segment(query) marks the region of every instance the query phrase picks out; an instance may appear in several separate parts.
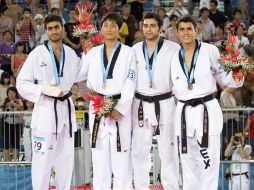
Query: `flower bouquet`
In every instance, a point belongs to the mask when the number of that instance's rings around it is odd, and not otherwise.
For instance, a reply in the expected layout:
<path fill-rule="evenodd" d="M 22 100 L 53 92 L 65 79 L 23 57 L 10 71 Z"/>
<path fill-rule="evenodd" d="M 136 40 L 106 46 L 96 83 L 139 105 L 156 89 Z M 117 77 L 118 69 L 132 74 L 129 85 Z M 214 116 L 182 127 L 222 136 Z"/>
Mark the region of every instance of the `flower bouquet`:
<path fill-rule="evenodd" d="M 91 15 L 96 8 L 97 6 L 92 3 L 93 2 L 86 1 L 84 2 L 77 3 L 75 7 L 77 14 L 76 21 L 80 24 L 76 26 L 74 26 L 74 30 L 72 35 L 75 37 L 79 37 L 81 40 L 83 46 L 83 50 L 85 54 L 86 54 L 88 50 L 92 47 L 103 43 L 102 35 L 90 21 L 90 19 Z"/>
<path fill-rule="evenodd" d="M 99 118 L 104 117 L 102 116 L 106 117 L 110 114 L 117 103 L 119 101 L 116 99 L 114 99 L 110 96 L 106 96 L 96 95 L 92 97 L 85 95 L 85 99 L 86 99 L 93 102 L 93 107 L 94 111 L 93 114 L 97 114 Z"/>
<path fill-rule="evenodd" d="M 232 71 L 232 75 L 235 81 L 239 82 L 240 81 L 241 81 L 244 75 L 244 72 L 254 67 L 253 66 L 251 63 L 250 63 L 248 58 L 240 55 L 240 53 L 236 44 L 236 38 L 234 35 L 230 34 L 228 36 L 228 44 L 226 47 L 227 55 L 223 57 L 224 61 L 223 69 L 227 74 L 231 71 Z"/>

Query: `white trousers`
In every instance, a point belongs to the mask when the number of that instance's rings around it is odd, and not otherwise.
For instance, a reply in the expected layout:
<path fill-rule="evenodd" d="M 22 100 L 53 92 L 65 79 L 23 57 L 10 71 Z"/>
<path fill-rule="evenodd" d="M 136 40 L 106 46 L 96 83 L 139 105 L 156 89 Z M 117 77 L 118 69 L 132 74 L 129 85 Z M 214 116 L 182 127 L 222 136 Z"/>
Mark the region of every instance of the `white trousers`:
<path fill-rule="evenodd" d="M 152 143 L 154 128 L 148 120 L 144 120 L 144 127 L 139 127 L 135 121 L 133 126 L 132 149 L 132 159 L 134 172 L 134 176 L 135 190 L 149 190 L 150 179 L 149 174 L 151 167 L 151 154 L 150 154 Z M 173 119 L 172 123 L 160 125 L 160 133 L 157 137 L 159 156 L 161 160 L 161 179 L 164 190 L 179 190 L 179 161 L 178 157 L 177 144 L 174 131 L 173 124 Z"/>
<path fill-rule="evenodd" d="M 183 190 L 217 190 L 218 186 L 219 173 L 220 153 L 220 135 L 216 136 L 209 136 L 209 143 L 208 148 L 201 148 L 196 138 L 192 137 L 187 137 L 187 154 L 183 154 L 180 152 L 180 156 L 182 165 L 183 179 Z M 181 142 L 180 144 L 180 149 L 181 151 Z M 201 142 L 201 139 L 198 141 Z"/>
<path fill-rule="evenodd" d="M 50 176 L 52 167 L 56 173 L 57 183 L 57 189 L 62 190 L 70 190 L 72 175 L 74 160 L 74 133 L 70 139 L 69 130 L 66 126 L 64 128 L 61 132 L 57 134 L 57 140 L 55 134 L 47 132 L 42 132 L 35 129 L 32 130 L 32 146 L 33 151 L 32 160 L 32 180 L 33 190 L 48 190 L 50 180 Z"/>
<path fill-rule="evenodd" d="M 96 148 L 92 148 L 93 175 L 93 190 L 111 190 L 111 186 L 112 174 L 114 175 L 113 180 L 113 190 L 132 190 L 132 172 L 130 152 L 130 145 L 131 133 L 127 134 L 122 138 L 120 139 L 122 144 L 122 141 L 129 141 L 129 146 L 123 146 L 124 142 L 121 148 L 122 148 L 121 152 L 117 152 L 117 148 L 116 144 L 117 140 L 116 126 L 100 126 L 100 128 L 105 127 L 108 129 L 108 134 L 102 138 L 97 137 Z M 122 127 L 126 127 L 123 125 L 118 127 L 120 131 Z"/>
<path fill-rule="evenodd" d="M 250 190 L 250 180 L 245 176 L 247 175 L 241 175 L 241 176 L 240 178 L 240 174 L 239 176 L 232 176 L 232 180 L 229 181 L 229 190 Z M 251 176 L 248 173 L 249 177 Z"/>

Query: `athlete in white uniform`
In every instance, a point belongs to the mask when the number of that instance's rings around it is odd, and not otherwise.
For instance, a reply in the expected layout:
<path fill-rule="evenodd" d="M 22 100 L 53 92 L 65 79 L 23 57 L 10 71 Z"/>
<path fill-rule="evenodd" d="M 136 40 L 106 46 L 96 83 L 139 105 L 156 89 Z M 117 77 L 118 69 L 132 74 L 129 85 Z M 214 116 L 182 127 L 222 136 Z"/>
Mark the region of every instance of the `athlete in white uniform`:
<path fill-rule="evenodd" d="M 217 99 L 214 98 L 214 93 L 217 92 L 216 80 L 225 86 L 237 87 L 242 85 L 243 81 L 235 82 L 230 72 L 227 76 L 218 61 L 220 57 L 219 51 L 214 45 L 198 42 L 195 38 L 197 31 L 196 22 L 189 16 L 184 16 L 177 22 L 177 32 L 182 45 L 181 49 L 173 55 L 171 69 L 171 76 L 173 84 L 174 94 L 178 100 L 175 119 L 176 135 L 180 137 L 180 156 L 182 165 L 183 177 L 183 190 L 217 190 L 219 173 L 220 151 L 220 134 L 222 130 L 223 122 L 221 109 Z"/>
<path fill-rule="evenodd" d="M 62 44 L 62 39 L 63 25 L 61 17 L 54 15 L 49 15 L 45 21 L 45 26 L 49 41 L 37 47 L 30 53 L 19 74 L 17 80 L 17 89 L 22 97 L 34 103 L 35 103 L 31 121 L 33 154 L 32 161 L 32 178 L 33 190 L 48 190 L 52 166 L 56 172 L 57 180 L 57 188 L 63 190 L 70 190 L 74 159 L 74 141 L 73 134 L 76 130 L 76 123 L 74 106 L 69 93 L 71 88 L 74 83 L 79 81 L 81 62 L 73 50 L 67 46 Z"/>
<path fill-rule="evenodd" d="M 112 173 L 114 177 L 113 182 L 113 190 L 132 190 L 132 170 L 130 156 L 131 134 L 131 109 L 136 83 L 136 60 L 134 51 L 129 47 L 122 44 L 116 40 L 122 23 L 121 19 L 117 13 L 109 13 L 102 19 L 102 33 L 104 40 L 104 44 L 93 48 L 85 55 L 82 56 L 83 62 L 86 66 L 84 79 L 87 79 L 88 88 L 102 95 L 111 96 L 119 100 L 117 104 L 110 115 L 110 116 L 97 119 L 97 115 L 93 114 L 92 102 L 90 105 L 89 110 L 89 123 L 91 135 L 93 171 L 93 186 L 94 190 L 110 190 Z M 95 92 L 91 92 L 88 96 L 93 96 Z"/>
<path fill-rule="evenodd" d="M 157 14 L 149 13 L 143 18 L 143 29 L 145 37 L 144 42 L 140 42 L 133 47 L 137 57 L 137 67 L 138 75 L 136 92 L 133 107 L 133 127 L 132 150 L 132 157 L 134 172 L 134 181 L 136 190 L 148 190 L 150 182 L 149 172 L 151 168 L 151 157 L 150 153 L 153 136 L 156 135 L 158 144 L 159 155 L 161 160 L 161 179 L 164 189 L 165 190 L 175 190 L 179 189 L 178 178 L 179 180 L 179 164 L 174 127 L 175 102 L 172 96 L 172 83 L 170 75 L 172 56 L 174 52 L 179 51 L 180 47 L 178 44 L 167 40 L 160 39 L 160 33 L 162 22 Z"/>
<path fill-rule="evenodd" d="M 244 161 L 249 160 L 251 159 L 251 155 L 252 149 L 250 145 L 244 144 L 244 137 L 241 131 L 235 131 L 234 136 L 231 137 L 231 140 L 224 152 L 225 157 L 233 156 L 232 157 L 231 161 Z M 229 180 L 229 190 L 250 190 L 250 164 L 246 163 L 236 163 L 230 165 L 231 176 L 231 180 Z"/>

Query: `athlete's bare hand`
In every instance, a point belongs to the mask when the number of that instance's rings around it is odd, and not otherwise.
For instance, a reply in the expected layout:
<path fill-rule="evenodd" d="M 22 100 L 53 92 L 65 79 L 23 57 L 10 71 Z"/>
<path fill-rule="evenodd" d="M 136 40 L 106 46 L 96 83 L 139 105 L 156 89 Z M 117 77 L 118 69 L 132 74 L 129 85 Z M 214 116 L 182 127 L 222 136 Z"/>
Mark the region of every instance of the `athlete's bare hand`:
<path fill-rule="evenodd" d="M 116 121 L 120 121 L 120 120 L 122 116 L 122 114 L 118 111 L 115 109 L 113 109 L 110 116 L 112 116 L 110 117 Z"/>

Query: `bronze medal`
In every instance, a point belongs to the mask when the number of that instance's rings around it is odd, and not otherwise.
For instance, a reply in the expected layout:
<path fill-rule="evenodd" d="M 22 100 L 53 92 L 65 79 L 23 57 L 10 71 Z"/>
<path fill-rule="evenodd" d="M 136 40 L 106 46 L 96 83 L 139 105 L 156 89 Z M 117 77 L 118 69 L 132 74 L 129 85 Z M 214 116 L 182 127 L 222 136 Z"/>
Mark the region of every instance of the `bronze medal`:
<path fill-rule="evenodd" d="M 193 88 L 193 84 L 188 84 L 188 90 L 192 90 Z"/>

